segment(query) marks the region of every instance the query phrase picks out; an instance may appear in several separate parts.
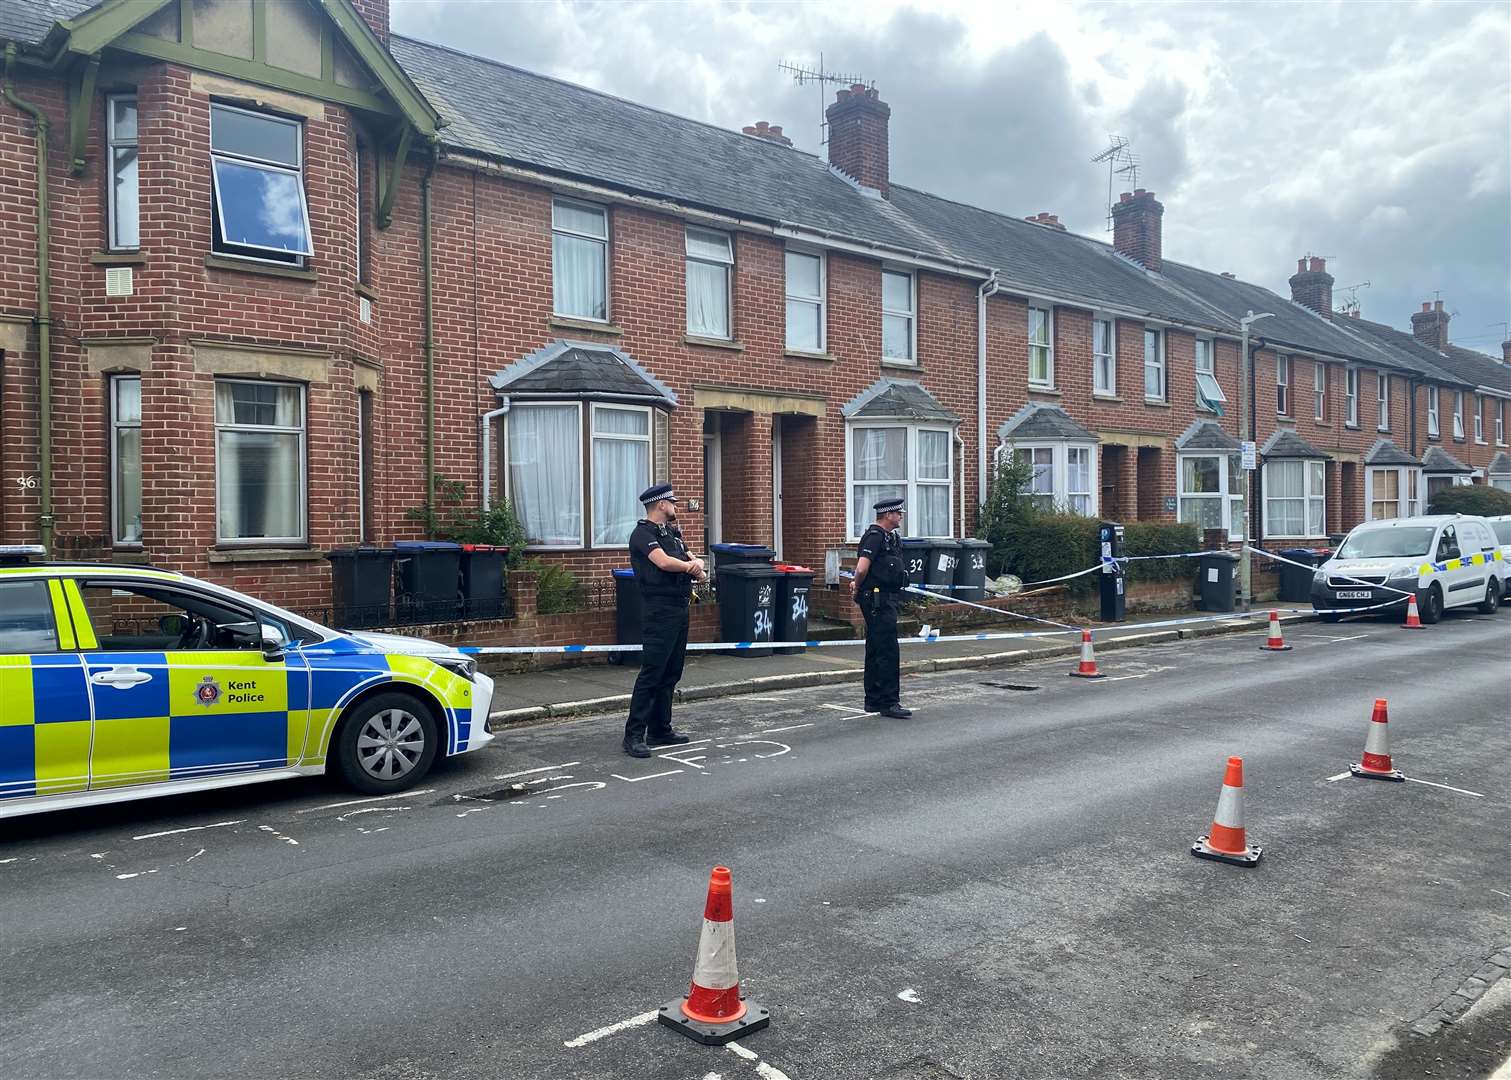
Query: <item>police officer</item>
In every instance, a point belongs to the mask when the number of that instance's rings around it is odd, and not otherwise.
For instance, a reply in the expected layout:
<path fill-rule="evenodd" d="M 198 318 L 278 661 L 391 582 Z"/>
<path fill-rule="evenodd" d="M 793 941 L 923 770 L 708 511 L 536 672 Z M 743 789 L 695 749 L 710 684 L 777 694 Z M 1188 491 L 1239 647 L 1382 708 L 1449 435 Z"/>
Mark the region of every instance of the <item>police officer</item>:
<path fill-rule="evenodd" d="M 866 622 L 864 685 L 866 711 L 901 719 L 913 714 L 900 704 L 900 660 L 897 630 L 898 598 L 908 581 L 898 533 L 903 516 L 903 497 L 892 497 L 875 502 L 876 521 L 867 528 L 860 541 L 856 567 L 851 586 L 852 597 L 861 608 Z"/>
<path fill-rule="evenodd" d="M 651 746 L 689 743 L 689 736 L 675 731 L 670 723 L 673 692 L 682 675 L 689 627 L 689 601 L 693 582 L 706 576 L 703 560 L 689 556 L 676 522 L 677 499 L 670 484 L 658 484 L 646 489 L 639 497 L 648 515 L 637 523 L 629 538 L 630 557 L 641 594 L 643 611 L 642 665 L 634 687 L 623 743 L 624 752 L 635 758 L 650 758 Z"/>

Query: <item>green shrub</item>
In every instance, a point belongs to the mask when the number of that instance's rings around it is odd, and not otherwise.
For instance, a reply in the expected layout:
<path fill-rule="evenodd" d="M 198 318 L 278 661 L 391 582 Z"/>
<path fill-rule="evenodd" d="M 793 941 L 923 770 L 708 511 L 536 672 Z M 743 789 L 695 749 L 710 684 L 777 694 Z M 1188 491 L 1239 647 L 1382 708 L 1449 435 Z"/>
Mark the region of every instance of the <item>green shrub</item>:
<path fill-rule="evenodd" d="M 977 537 L 992 544 L 987 553 L 987 573 L 993 577 L 1016 572 L 1011 569 L 1012 555 L 1009 545 L 1009 536 L 1012 530 L 1019 527 L 1035 513 L 1034 509 L 1024 491 L 1032 475 L 1032 466 L 1024 459 L 1009 455 L 997 467 L 985 504 L 981 507 L 978 523 Z"/>
<path fill-rule="evenodd" d="M 1007 525 L 1002 529 L 1002 545 L 1005 552 L 1006 572 L 1017 576 L 1026 583 L 1046 580 L 1085 569 L 1099 562 L 1098 519 L 1072 514 L 1043 514 L 1031 512 L 1027 517 Z M 1086 591 L 1094 587 L 1095 575 L 1088 574 L 1067 583 L 1073 591 Z"/>
<path fill-rule="evenodd" d="M 565 613 L 580 610 L 585 598 L 585 589 L 572 572 L 559 564 L 546 563 L 538 559 L 531 559 L 528 567 L 537 571 L 537 612 L 542 615 Z"/>
<path fill-rule="evenodd" d="M 1462 514 L 1484 516 L 1511 514 L 1511 492 L 1483 485 L 1462 485 L 1443 489 L 1430 497 L 1427 513 L 1436 514 Z"/>
<path fill-rule="evenodd" d="M 502 501 L 485 510 L 466 505 L 466 483 L 450 480 L 437 472 L 434 476 L 435 492 L 434 508 L 412 507 L 404 512 L 408 520 L 421 522 L 429 538 L 465 543 L 505 546 L 510 549 L 506 561 L 507 568 L 515 569 L 523 565 L 528 536 L 509 502 Z"/>
<path fill-rule="evenodd" d="M 1123 553 L 1127 556 L 1138 556 L 1176 554 L 1200 550 L 1200 539 L 1198 526 L 1188 523 L 1148 522 L 1133 522 L 1125 526 Z M 1165 581 L 1189 578 L 1197 571 L 1192 559 L 1152 559 L 1147 561 L 1134 561 L 1126 564 L 1128 580 Z"/>

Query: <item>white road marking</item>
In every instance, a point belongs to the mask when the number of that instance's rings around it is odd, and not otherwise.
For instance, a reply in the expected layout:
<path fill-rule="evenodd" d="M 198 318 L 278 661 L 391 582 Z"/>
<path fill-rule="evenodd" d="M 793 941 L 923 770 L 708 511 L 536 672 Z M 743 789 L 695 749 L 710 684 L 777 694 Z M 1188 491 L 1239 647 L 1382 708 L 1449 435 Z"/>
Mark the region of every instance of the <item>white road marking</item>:
<path fill-rule="evenodd" d="M 279 832 L 270 826 L 264 825 L 260 825 L 258 830 L 266 832 L 288 844 L 295 846 L 299 846 L 299 842 L 293 838 Z"/>
<path fill-rule="evenodd" d="M 133 839 L 137 841 L 171 835 L 235 825 L 244 823 L 245 819 L 239 819 L 230 821 L 224 821 L 208 825 L 167 830 L 134 836 Z M 101 857 L 97 855 L 92 857 Z"/>
<path fill-rule="evenodd" d="M 896 997 L 902 1001 L 915 1004 L 920 1003 L 920 999 L 916 990 L 912 988 L 906 988 L 898 993 Z"/>
<path fill-rule="evenodd" d="M 661 758 L 685 765 L 700 769 L 706 767 L 697 763 L 706 759 L 706 753 L 701 753 L 708 747 L 685 747 L 680 750 L 656 755 Z M 680 754 L 691 754 L 692 756 L 684 757 Z M 694 755 L 693 751 L 700 751 Z"/>
<path fill-rule="evenodd" d="M 645 776 L 631 778 L 620 774 L 609 774 L 613 777 L 629 783 L 633 783 L 678 774 L 684 772 L 683 768 L 655 773 Z"/>
<path fill-rule="evenodd" d="M 725 1048 L 745 1060 L 755 1062 L 757 1074 L 765 1080 L 791 1080 L 788 1074 L 760 1059 L 759 1055 L 742 1046 L 736 1040 L 725 1044 Z"/>
<path fill-rule="evenodd" d="M 822 703 L 820 707 L 828 708 L 832 710 L 844 712 L 853 716 L 863 716 L 876 715 L 875 713 L 857 710 L 852 706 L 848 706 L 829 703 Z"/>
<path fill-rule="evenodd" d="M 566 1048 L 578 1048 L 627 1029 L 650 1023 L 656 1019 L 658 1012 L 653 1010 L 589 1032 L 564 1042 Z"/>
<path fill-rule="evenodd" d="M 544 794 L 549 799 L 562 798 L 560 794 L 548 794 L 552 792 L 558 792 L 573 788 L 587 787 L 592 790 L 597 790 L 606 787 L 606 782 L 593 781 L 591 782 L 579 782 L 561 785 L 551 788 L 544 789 L 533 794 Z"/>
<path fill-rule="evenodd" d="M 408 806 L 399 806 L 395 807 L 385 806 L 380 807 L 365 807 L 361 809 L 349 811 L 339 816 L 337 820 L 341 821 L 345 821 L 354 816 L 375 812 L 399 812 L 408 811 L 412 808 Z"/>
<path fill-rule="evenodd" d="M 566 763 L 518 771 L 493 777 L 496 780 L 502 780 L 565 768 L 580 764 L 579 760 Z"/>
<path fill-rule="evenodd" d="M 751 755 L 758 759 L 771 758 L 784 755 L 791 752 L 791 747 L 786 744 L 772 740 L 754 739 L 725 744 L 720 744 L 717 749 L 730 749 L 734 747 L 747 746 L 762 744 L 779 747 L 781 749 L 775 753 L 756 753 Z"/>
<path fill-rule="evenodd" d="M 120 874 L 116 875 L 117 880 L 125 880 L 134 878 L 148 874 L 154 874 L 158 872 L 157 869 L 149 869 L 149 871 Z"/>
<path fill-rule="evenodd" d="M 1346 770 L 1346 771 L 1327 777 L 1325 781 L 1331 783 L 1351 776 L 1351 772 Z"/>
<path fill-rule="evenodd" d="M 723 1080 L 722 1075 L 716 1072 L 710 1072 L 705 1074 L 702 1080 Z"/>
<path fill-rule="evenodd" d="M 1500 890 L 1494 889 L 1489 890 L 1506 898 L 1511 899 L 1511 893 L 1507 893 Z"/>
<path fill-rule="evenodd" d="M 379 796 L 327 804 L 299 811 L 296 813 L 305 814 L 325 810 L 399 798 L 412 798 L 431 793 L 437 789 L 424 789 L 416 791 L 407 791 L 386 796 Z"/>
<path fill-rule="evenodd" d="M 811 722 L 809 723 L 799 724 L 762 730 L 759 734 L 770 734 L 781 733 L 808 727 L 816 725 Z"/>
<path fill-rule="evenodd" d="M 18 861 L 18 857 L 12 857 L 4 860 L 0 860 L 0 865 L 4 865 Z"/>
<path fill-rule="evenodd" d="M 207 849 L 201 847 L 196 853 L 188 858 L 185 862 L 186 864 L 203 855 Z"/>
<path fill-rule="evenodd" d="M 782 698 L 766 696 L 757 696 L 751 695 L 742 699 L 748 701 L 767 702 L 782 702 Z"/>
<path fill-rule="evenodd" d="M 759 1061 L 759 1055 L 749 1049 L 742 1046 L 737 1041 L 732 1041 L 724 1045 L 727 1049 L 743 1059 L 753 1061 Z"/>
<path fill-rule="evenodd" d="M 1419 779 L 1410 777 L 1404 777 L 1406 781 L 1435 787 L 1474 797 L 1484 798 L 1485 797 L 1482 793 L 1478 793 L 1468 790 L 1448 785 Z"/>

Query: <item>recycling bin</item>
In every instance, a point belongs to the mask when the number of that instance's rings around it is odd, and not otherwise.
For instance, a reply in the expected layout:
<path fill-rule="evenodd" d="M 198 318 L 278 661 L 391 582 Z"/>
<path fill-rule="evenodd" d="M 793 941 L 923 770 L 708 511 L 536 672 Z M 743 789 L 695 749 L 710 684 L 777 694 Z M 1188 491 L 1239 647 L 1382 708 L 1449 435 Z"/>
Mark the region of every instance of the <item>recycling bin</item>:
<path fill-rule="evenodd" d="M 1277 550 L 1276 554 L 1290 562 L 1279 562 L 1279 588 L 1278 599 L 1282 601 L 1307 603 L 1311 602 L 1311 586 L 1316 570 L 1331 554 L 1325 549 L 1289 548 Z M 1292 561 L 1303 565 L 1291 565 Z"/>
<path fill-rule="evenodd" d="M 908 577 L 909 586 L 920 588 L 925 584 L 929 567 L 932 541 L 921 538 L 903 537 L 900 542 L 901 551 Z"/>
<path fill-rule="evenodd" d="M 643 640 L 643 601 L 641 592 L 633 570 L 629 568 L 617 568 L 611 571 L 615 588 L 615 618 L 616 644 L 641 644 Z M 621 665 L 638 659 L 637 654 L 625 652 L 607 653 L 609 663 Z"/>
<path fill-rule="evenodd" d="M 775 551 L 771 548 L 763 545 L 736 543 L 721 543 L 711 545 L 710 549 L 714 557 L 715 569 L 739 565 L 769 565 L 775 557 Z"/>
<path fill-rule="evenodd" d="M 394 543 L 397 576 L 396 601 L 400 615 L 410 622 L 432 622 L 457 620 L 462 616 L 463 605 L 459 589 L 461 545 L 449 542 L 427 541 L 400 541 Z"/>
<path fill-rule="evenodd" d="M 960 541 L 960 551 L 953 584 L 953 596 L 959 599 L 979 603 L 986 598 L 985 582 L 987 554 L 991 546 L 988 541 L 975 538 L 967 538 Z"/>
<path fill-rule="evenodd" d="M 1101 572 L 1098 576 L 1100 608 L 1100 619 L 1104 622 L 1119 622 L 1124 620 L 1126 609 L 1126 572 L 1124 563 L 1114 561 L 1123 555 L 1124 527 L 1120 524 L 1104 521 L 1099 524 L 1099 557 L 1103 560 Z"/>
<path fill-rule="evenodd" d="M 371 547 L 330 550 L 326 555 L 332 566 L 332 625 L 343 630 L 385 626 L 392 618 L 391 594 L 395 553 L 392 549 Z"/>
<path fill-rule="evenodd" d="M 1237 554 L 1227 551 L 1208 551 L 1200 554 L 1198 558 L 1199 587 L 1197 608 L 1208 611 L 1230 612 L 1235 610 L 1236 590 L 1236 568 L 1240 558 Z"/>
<path fill-rule="evenodd" d="M 929 553 L 925 571 L 923 587 L 930 591 L 953 595 L 957 567 L 960 561 L 961 545 L 959 541 L 951 539 L 931 539 L 929 543 Z"/>
<path fill-rule="evenodd" d="M 719 567 L 717 574 L 719 599 L 721 638 L 729 642 L 770 642 L 774 640 L 775 626 L 775 605 L 778 582 L 784 575 L 771 564 L 744 564 Z M 771 649 L 738 649 L 735 655 L 770 655 Z"/>
<path fill-rule="evenodd" d="M 790 564 L 776 564 L 773 568 L 780 573 L 774 603 L 774 640 L 782 642 L 806 642 L 808 637 L 809 596 L 815 573 L 811 568 Z M 799 646 L 777 650 L 781 652 L 800 652 L 807 646 Z"/>
<path fill-rule="evenodd" d="M 463 544 L 460 559 L 460 582 L 466 617 L 473 619 L 499 619 L 505 615 L 505 562 L 510 548 L 503 546 L 473 544 Z"/>

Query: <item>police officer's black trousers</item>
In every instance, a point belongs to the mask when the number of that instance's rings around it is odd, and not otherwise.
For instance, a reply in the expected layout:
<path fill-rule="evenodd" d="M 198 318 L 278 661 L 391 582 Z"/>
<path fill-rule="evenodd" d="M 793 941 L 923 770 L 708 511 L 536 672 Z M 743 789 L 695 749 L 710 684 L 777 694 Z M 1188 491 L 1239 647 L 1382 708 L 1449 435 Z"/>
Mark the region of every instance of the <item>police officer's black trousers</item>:
<path fill-rule="evenodd" d="M 898 594 L 879 590 L 861 592 L 858 601 L 866 623 L 864 681 L 865 707 L 867 711 L 878 711 L 900 702 L 899 649 L 897 631 Z"/>
<path fill-rule="evenodd" d="M 671 712 L 673 693 L 683 673 L 689 623 L 689 609 L 687 598 L 643 595 L 643 639 L 642 666 L 635 682 L 625 734 L 626 740 L 664 734 L 671 730 Z"/>

